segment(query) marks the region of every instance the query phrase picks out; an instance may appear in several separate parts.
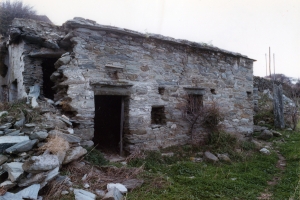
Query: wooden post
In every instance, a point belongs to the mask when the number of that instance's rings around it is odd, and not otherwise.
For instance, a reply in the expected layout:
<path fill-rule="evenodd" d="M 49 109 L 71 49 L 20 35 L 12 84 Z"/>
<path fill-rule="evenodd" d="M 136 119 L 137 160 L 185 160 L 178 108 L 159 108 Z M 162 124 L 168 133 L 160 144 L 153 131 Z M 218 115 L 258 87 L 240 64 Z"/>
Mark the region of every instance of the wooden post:
<path fill-rule="evenodd" d="M 267 67 L 268 69 L 267 64 L 267 54 L 265 54 L 266 66 L 266 78 L 268 76 L 268 72 Z"/>
<path fill-rule="evenodd" d="M 269 46 L 269 69 L 270 79 L 271 77 L 271 51 Z"/>
<path fill-rule="evenodd" d="M 123 156 L 123 132 L 124 116 L 124 97 L 122 97 L 121 100 L 121 114 L 120 118 L 121 116 L 120 125 L 120 146 L 119 144 L 120 148 L 120 156 Z"/>
<path fill-rule="evenodd" d="M 273 54 L 273 58 L 274 72 L 274 82 L 275 80 L 275 54 Z"/>

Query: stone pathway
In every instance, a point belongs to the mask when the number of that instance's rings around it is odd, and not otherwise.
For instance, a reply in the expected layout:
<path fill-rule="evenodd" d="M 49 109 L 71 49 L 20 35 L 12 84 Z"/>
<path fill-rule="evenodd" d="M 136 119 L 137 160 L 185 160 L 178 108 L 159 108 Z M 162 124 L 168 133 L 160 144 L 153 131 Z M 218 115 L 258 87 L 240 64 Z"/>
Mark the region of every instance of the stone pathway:
<path fill-rule="evenodd" d="M 272 193 L 269 191 L 271 187 L 273 187 L 278 184 L 278 183 L 280 180 L 282 175 L 285 170 L 286 166 L 286 159 L 281 155 L 279 151 L 277 151 L 278 159 L 276 166 L 279 170 L 280 168 L 280 173 L 275 176 L 274 176 L 272 180 L 267 182 L 268 184 L 267 188 L 265 188 L 264 193 L 263 191 L 257 199 L 264 200 L 270 200 L 272 196 Z"/>

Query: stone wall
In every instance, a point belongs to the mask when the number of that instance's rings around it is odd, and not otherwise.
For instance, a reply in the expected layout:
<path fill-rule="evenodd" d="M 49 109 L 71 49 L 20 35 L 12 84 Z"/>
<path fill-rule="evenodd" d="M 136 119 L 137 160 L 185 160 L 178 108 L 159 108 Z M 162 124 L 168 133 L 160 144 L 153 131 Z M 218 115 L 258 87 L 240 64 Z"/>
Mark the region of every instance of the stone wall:
<path fill-rule="evenodd" d="M 273 84 L 273 80 L 267 79 L 262 77 L 254 76 L 253 81 L 253 86 L 254 88 L 258 88 L 258 91 L 262 92 L 267 89 L 270 89 L 268 90 L 273 91 Z M 291 97 L 291 93 L 292 89 L 291 86 L 288 85 L 279 81 L 275 81 L 274 83 L 277 85 L 282 85 L 283 90 L 283 94 L 287 96 L 287 97 Z"/>
<path fill-rule="evenodd" d="M 223 124 L 226 131 L 242 136 L 247 133 L 252 132 L 253 120 L 253 99 L 252 95 L 253 87 L 253 60 L 241 55 L 216 48 L 190 42 L 157 35 L 145 34 L 119 28 L 99 25 L 92 21 L 78 18 L 66 22 L 63 26 L 51 31 L 52 35 L 61 35 L 54 41 L 49 39 L 44 29 L 38 31 L 42 38 L 47 38 L 42 44 L 46 41 L 59 45 L 60 49 L 68 50 L 69 53 L 63 55 L 55 64 L 57 71 L 52 74 L 51 80 L 55 82 L 56 93 L 54 99 L 70 117 L 76 126 L 75 134 L 88 139 L 93 139 L 95 107 L 94 96 L 104 94 L 125 96 L 125 124 L 124 131 L 125 147 L 128 151 L 132 151 L 134 147 L 138 146 L 145 149 L 152 149 L 185 143 L 189 138 L 187 134 L 189 127 L 187 122 L 183 120 L 180 105 L 185 101 L 184 96 L 190 91 L 203 94 L 203 103 L 208 104 L 215 100 L 226 114 Z M 165 119 L 165 124 L 152 124 L 151 119 L 151 112 L 154 107 L 164 107 Z M 40 63 L 41 56 L 36 56 L 31 50 L 31 62 Z M 39 49 L 39 55 L 45 52 Z"/>

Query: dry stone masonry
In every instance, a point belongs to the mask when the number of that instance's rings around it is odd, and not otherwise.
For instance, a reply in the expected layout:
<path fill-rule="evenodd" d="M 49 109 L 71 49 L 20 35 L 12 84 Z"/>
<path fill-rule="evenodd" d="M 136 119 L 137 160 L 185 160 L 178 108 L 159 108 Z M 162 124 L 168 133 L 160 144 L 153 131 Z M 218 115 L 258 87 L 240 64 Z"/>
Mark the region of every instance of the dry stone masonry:
<path fill-rule="evenodd" d="M 135 148 L 152 149 L 185 143 L 188 139 L 188 123 L 183 120 L 179 105 L 184 102 L 184 98 L 187 94 L 202 96 L 203 104 L 208 104 L 215 100 L 227 115 L 223 124 L 226 131 L 242 136 L 253 132 L 253 64 L 254 60 L 242 55 L 206 45 L 153 34 L 145 34 L 121 28 L 100 25 L 93 21 L 80 18 L 75 18 L 60 26 L 56 26 L 43 22 L 21 19 L 15 19 L 10 33 L 10 39 L 1 45 L 0 52 L 0 85 L 0 90 L 2 101 L 10 101 L 29 97 L 30 86 L 39 85 L 41 95 L 55 102 L 69 119 L 74 128 L 74 134 L 78 136 L 84 141 L 93 140 L 100 143 L 104 140 L 117 148 L 131 151 Z M 102 123 L 108 126 L 103 128 Z"/>

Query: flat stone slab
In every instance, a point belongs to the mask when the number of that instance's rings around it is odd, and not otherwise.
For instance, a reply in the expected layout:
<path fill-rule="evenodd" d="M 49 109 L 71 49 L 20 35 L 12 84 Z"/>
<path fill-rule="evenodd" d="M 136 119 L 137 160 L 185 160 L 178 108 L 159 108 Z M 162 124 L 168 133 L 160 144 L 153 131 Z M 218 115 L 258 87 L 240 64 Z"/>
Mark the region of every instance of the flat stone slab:
<path fill-rule="evenodd" d="M 40 182 L 44 181 L 47 176 L 47 173 L 45 172 L 41 172 L 43 173 L 36 174 L 32 174 L 32 176 L 31 177 L 27 177 L 20 180 L 18 184 L 19 187 L 24 187 L 29 186 L 35 184 L 42 183 Z"/>
<path fill-rule="evenodd" d="M 24 171 L 22 167 L 23 163 L 19 162 L 10 162 L 12 163 L 7 163 L 3 165 L 3 169 L 8 172 L 9 178 L 12 182 L 16 182 L 24 172 Z"/>
<path fill-rule="evenodd" d="M 64 159 L 63 164 L 66 164 L 78 159 L 79 158 L 86 154 L 87 152 L 87 150 L 80 146 L 77 147 L 69 149 L 66 153 L 66 155 Z"/>
<path fill-rule="evenodd" d="M 24 162 L 23 166 L 23 170 L 30 173 L 34 173 L 34 174 L 42 172 L 51 170 L 59 166 L 59 160 L 57 156 L 58 155 L 45 154 L 44 155 L 38 156 L 33 156 L 29 159 Z"/>
<path fill-rule="evenodd" d="M 18 143 L 12 146 L 5 150 L 6 153 L 11 154 L 15 154 L 24 152 L 28 151 L 32 149 L 34 145 L 36 145 L 38 141 L 37 139 L 33 140 L 30 140 Z"/>
<path fill-rule="evenodd" d="M 94 200 L 96 199 L 96 195 L 90 192 L 80 189 L 74 189 L 75 199 L 76 200 Z"/>
<path fill-rule="evenodd" d="M 62 132 L 54 130 L 55 131 L 51 131 L 47 134 L 49 134 L 49 137 L 55 137 L 56 135 L 64 139 L 70 143 L 79 143 L 81 142 L 81 138 L 78 137 L 74 135 L 62 133 Z"/>
<path fill-rule="evenodd" d="M 43 141 L 44 140 L 48 137 L 48 133 L 43 131 L 37 131 L 39 132 L 35 132 L 31 134 L 30 133 L 30 137 L 29 135 L 30 139 L 38 139 L 39 141 Z"/>
<path fill-rule="evenodd" d="M 22 198 L 27 199 L 37 199 L 38 197 L 38 193 L 40 189 L 40 184 L 36 184 L 32 185 L 18 192 L 16 195 L 20 195 Z"/>

